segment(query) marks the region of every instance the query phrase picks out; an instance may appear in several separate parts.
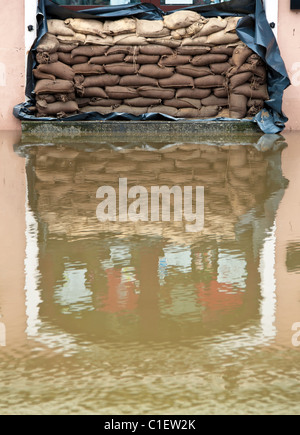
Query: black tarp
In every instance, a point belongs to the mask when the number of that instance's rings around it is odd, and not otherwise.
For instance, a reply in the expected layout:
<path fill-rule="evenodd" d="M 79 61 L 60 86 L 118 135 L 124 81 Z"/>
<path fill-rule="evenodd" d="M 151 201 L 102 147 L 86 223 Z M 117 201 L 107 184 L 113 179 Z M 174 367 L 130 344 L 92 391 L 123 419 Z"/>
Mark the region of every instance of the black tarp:
<path fill-rule="evenodd" d="M 268 85 L 270 100 L 265 103 L 265 107 L 254 119 L 264 133 L 279 133 L 284 129 L 287 119 L 282 112 L 282 102 L 284 90 L 291 84 L 276 40 L 267 20 L 261 0 L 230 0 L 232 1 L 215 4 L 190 7 L 185 9 L 196 11 L 207 17 L 220 16 L 240 16 L 244 17 L 239 21 L 237 32 L 241 40 L 245 43 L 265 61 L 268 67 Z M 39 0 L 37 12 L 38 36 L 28 56 L 28 68 L 26 90 L 26 95 L 30 101 L 15 106 L 14 115 L 19 119 L 37 121 L 52 121 L 58 119 L 50 117 L 38 118 L 30 112 L 29 107 L 35 105 L 35 97 L 34 93 L 35 81 L 32 71 L 36 63 L 35 59 L 36 49 L 42 36 L 47 32 L 47 18 L 57 18 L 64 19 L 70 17 L 109 19 L 117 19 L 128 16 L 151 20 L 162 19 L 165 13 L 152 4 L 138 4 L 95 8 L 77 12 L 71 11 L 48 0 Z M 109 115 L 101 115 L 95 112 L 63 118 L 63 121 L 102 120 L 156 120 L 166 119 L 175 121 L 178 119 L 160 114 L 145 114 L 138 117 L 127 114 L 113 113 Z"/>

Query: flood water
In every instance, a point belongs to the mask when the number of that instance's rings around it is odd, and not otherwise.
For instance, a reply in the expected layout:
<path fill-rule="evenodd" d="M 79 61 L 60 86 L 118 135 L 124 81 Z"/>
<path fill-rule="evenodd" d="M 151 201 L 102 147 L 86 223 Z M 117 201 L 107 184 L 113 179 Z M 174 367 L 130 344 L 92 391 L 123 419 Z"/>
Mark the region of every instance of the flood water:
<path fill-rule="evenodd" d="M 157 414 L 300 414 L 300 333 L 300 211 L 300 134 L 287 132 L 280 136 L 212 137 L 190 142 L 143 140 L 112 141 L 97 137 L 42 138 L 24 137 L 12 132 L 0 134 L 0 241 L 0 414 Z M 96 197 L 97 190 L 104 185 L 114 188 L 119 199 L 119 178 L 127 179 L 128 189 L 142 185 L 149 193 L 152 186 L 204 187 L 204 228 L 198 232 L 187 232 L 186 222 L 173 221 L 171 200 L 171 221 L 99 222 L 95 211 L 102 200 Z"/>

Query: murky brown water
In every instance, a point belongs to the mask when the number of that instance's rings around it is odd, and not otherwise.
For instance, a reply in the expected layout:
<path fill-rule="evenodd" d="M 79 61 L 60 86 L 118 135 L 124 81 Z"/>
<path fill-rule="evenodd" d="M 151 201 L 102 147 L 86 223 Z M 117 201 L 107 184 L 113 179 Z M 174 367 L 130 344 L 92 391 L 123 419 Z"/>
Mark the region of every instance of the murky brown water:
<path fill-rule="evenodd" d="M 300 337 L 296 336 L 300 320 L 300 170 L 299 134 L 286 133 L 283 137 L 212 138 L 196 143 L 161 143 L 153 141 L 115 143 L 91 137 L 56 140 L 28 138 L 21 141 L 14 133 L 2 133 L 0 139 L 0 190 L 2 201 L 0 213 L 0 414 L 11 414 L 299 414 L 300 386 Z M 100 200 L 96 198 L 97 189 L 105 184 L 118 189 L 119 178 L 127 178 L 128 189 L 139 184 L 150 192 L 151 186 L 205 186 L 205 222 L 203 232 L 187 233 L 186 222 L 99 222 L 95 213 Z"/>

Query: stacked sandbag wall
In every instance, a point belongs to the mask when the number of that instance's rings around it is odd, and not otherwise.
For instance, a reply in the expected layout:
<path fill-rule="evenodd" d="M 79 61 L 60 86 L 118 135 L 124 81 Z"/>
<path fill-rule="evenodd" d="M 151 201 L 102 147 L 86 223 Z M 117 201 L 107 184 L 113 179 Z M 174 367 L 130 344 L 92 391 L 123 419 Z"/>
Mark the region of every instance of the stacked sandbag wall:
<path fill-rule="evenodd" d="M 61 118 L 80 113 L 97 112 L 104 115 L 114 112 L 127 113 L 137 116 L 148 113 L 161 113 L 179 118 L 213 118 L 222 116 L 236 118 L 253 117 L 264 107 L 264 101 L 269 99 L 267 85 L 267 69 L 261 58 L 239 40 L 236 29 L 240 17 L 214 18 L 207 19 L 193 11 L 178 11 L 158 21 L 151 21 L 126 18 L 115 21 L 88 20 L 84 19 L 48 20 L 48 32 L 42 39 L 37 49 L 37 66 L 33 72 L 37 81 L 35 89 L 36 99 L 36 116 L 41 117 L 48 116 Z"/>

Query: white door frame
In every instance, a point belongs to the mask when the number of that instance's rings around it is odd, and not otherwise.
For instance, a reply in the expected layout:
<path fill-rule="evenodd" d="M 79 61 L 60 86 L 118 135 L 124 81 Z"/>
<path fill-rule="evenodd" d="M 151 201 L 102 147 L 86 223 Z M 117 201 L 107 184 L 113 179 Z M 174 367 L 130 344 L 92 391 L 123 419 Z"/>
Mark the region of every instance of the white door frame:
<path fill-rule="evenodd" d="M 36 38 L 37 32 L 36 12 L 37 10 L 38 0 L 24 0 L 25 10 L 25 69 L 27 69 L 27 57 L 32 45 Z M 28 26 L 33 26 L 33 30 L 28 30 L 32 28 Z"/>
<path fill-rule="evenodd" d="M 263 0 L 264 6 L 265 8 L 268 21 L 270 24 L 274 22 L 275 26 L 273 29 L 273 31 L 277 39 L 278 33 L 278 19 L 279 7 L 278 0 Z"/>

